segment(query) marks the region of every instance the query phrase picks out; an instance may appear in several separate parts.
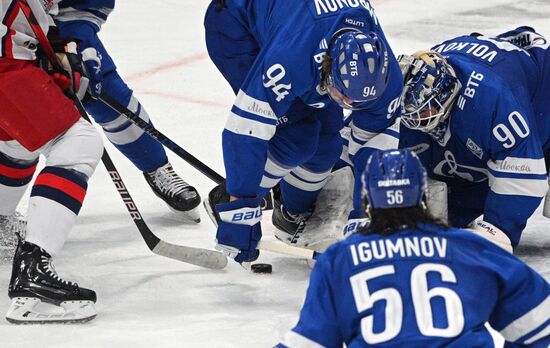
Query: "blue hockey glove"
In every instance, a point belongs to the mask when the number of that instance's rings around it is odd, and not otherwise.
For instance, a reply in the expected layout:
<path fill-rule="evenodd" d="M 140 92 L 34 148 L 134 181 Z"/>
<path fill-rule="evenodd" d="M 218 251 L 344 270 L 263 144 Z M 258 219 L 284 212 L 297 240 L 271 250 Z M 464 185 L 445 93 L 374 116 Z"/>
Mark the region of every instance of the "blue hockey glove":
<path fill-rule="evenodd" d="M 260 223 L 261 219 L 260 199 L 256 198 L 250 198 L 248 199 L 239 199 L 228 203 L 216 205 L 216 210 L 220 218 L 216 236 L 216 249 L 221 251 L 229 257 L 234 258 L 236 262 L 240 263 L 249 261 L 253 261 L 258 257 L 259 253 L 257 246 L 262 236 Z"/>
<path fill-rule="evenodd" d="M 355 209 L 350 212 L 348 217 L 348 221 L 343 229 L 343 233 L 344 239 L 348 237 L 352 234 L 368 226 L 370 220 L 362 210 Z"/>
<path fill-rule="evenodd" d="M 97 99 L 101 93 L 102 87 L 103 75 L 101 69 L 101 60 L 102 58 L 95 48 L 91 47 L 87 47 L 81 51 L 82 60 L 87 76 L 89 80 L 88 93 L 93 99 Z"/>

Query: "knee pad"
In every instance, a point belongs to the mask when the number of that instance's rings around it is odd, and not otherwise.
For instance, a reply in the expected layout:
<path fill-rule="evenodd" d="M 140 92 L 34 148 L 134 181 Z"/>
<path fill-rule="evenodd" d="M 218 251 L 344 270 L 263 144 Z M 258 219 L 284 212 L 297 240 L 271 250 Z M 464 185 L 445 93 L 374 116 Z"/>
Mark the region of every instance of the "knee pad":
<path fill-rule="evenodd" d="M 59 167 L 76 171 L 84 175 L 87 179 L 92 175 L 100 160 L 103 152 L 103 144 L 101 136 L 91 124 L 81 119 L 64 134 L 45 149 L 44 154 L 47 157 L 46 166 Z"/>

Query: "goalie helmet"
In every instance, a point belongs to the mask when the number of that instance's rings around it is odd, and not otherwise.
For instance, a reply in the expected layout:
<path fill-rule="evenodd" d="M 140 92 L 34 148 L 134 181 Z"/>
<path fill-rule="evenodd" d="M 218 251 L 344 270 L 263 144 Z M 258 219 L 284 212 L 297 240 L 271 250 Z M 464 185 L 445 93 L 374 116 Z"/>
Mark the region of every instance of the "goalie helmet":
<path fill-rule="evenodd" d="M 427 183 L 426 172 L 419 159 L 415 153 L 407 149 L 398 150 L 376 151 L 369 159 L 362 175 L 362 196 L 367 204 L 367 211 L 371 208 L 379 209 L 398 208 L 421 206 L 427 189 Z"/>
<path fill-rule="evenodd" d="M 385 90 L 388 80 L 388 53 L 385 43 L 375 32 L 364 33 L 360 31 L 347 28 L 339 31 L 333 35 L 328 48 L 328 53 L 331 59 L 330 71 L 323 78 L 323 83 L 331 99 L 345 109 L 357 110 L 365 107 L 364 103 L 378 98 Z"/>
<path fill-rule="evenodd" d="M 453 67 L 438 53 L 431 51 L 420 51 L 411 56 L 401 55 L 398 59 L 404 78 L 405 84 L 403 92 L 403 111 L 401 121 L 407 128 L 430 132 L 449 117 L 455 100 L 461 88 L 461 84 L 457 78 Z"/>

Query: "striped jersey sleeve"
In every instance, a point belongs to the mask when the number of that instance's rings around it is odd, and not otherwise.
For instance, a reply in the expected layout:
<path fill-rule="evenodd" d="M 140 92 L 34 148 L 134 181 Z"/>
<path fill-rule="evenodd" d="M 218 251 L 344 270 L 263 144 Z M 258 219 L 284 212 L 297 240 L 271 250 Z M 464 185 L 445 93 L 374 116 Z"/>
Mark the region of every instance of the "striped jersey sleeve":
<path fill-rule="evenodd" d="M 28 22 L 21 9 L 21 2 L 14 0 L 0 0 L 0 14 L 1 18 L 0 31 L 0 57 L 24 60 L 36 60 L 36 50 L 38 46 L 38 42 Z M 58 8 L 57 1 L 51 0 L 28 0 L 28 3 L 42 30 L 47 33 L 50 26 L 54 25 L 52 15 L 56 15 Z"/>
<path fill-rule="evenodd" d="M 107 19 L 110 13 L 114 10 L 115 0 L 85 0 L 81 1 L 69 0 L 62 0 L 59 5 L 59 13 L 55 18 L 56 20 L 61 22 L 78 21 L 85 21 L 94 25 L 98 32 Z"/>
<path fill-rule="evenodd" d="M 490 137 L 490 158 L 487 163 L 490 191 L 486 201 L 483 219 L 502 229 L 510 238 L 515 248 L 528 219 L 540 204 L 548 189 L 546 168 L 541 144 L 537 132 L 536 125 L 532 117 L 532 113 L 528 107 L 523 107 L 509 89 L 503 88 L 499 100 Z"/>

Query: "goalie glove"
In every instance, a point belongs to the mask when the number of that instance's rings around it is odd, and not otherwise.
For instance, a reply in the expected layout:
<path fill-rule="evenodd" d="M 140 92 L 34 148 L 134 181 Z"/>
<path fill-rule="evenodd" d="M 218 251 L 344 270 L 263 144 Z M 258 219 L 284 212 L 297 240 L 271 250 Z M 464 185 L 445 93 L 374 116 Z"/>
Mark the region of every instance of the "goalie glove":
<path fill-rule="evenodd" d="M 510 253 L 513 253 L 513 249 L 510 240 L 504 232 L 495 226 L 485 221 L 481 220 L 477 220 L 470 224 L 467 229 L 476 234 L 481 236 L 502 248 Z"/>

